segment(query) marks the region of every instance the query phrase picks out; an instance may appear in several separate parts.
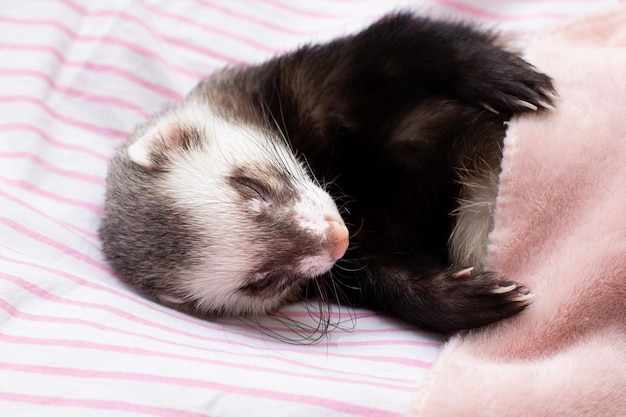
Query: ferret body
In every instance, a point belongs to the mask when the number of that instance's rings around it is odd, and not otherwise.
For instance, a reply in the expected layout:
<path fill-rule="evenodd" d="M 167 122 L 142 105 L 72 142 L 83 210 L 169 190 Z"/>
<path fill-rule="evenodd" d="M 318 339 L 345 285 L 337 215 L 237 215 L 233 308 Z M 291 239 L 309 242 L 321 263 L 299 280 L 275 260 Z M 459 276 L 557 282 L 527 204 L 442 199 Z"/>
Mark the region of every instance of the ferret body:
<path fill-rule="evenodd" d="M 109 171 L 104 219 L 100 231 L 106 258 L 119 275 L 163 304 L 213 317 L 228 315 L 255 315 L 267 313 L 308 293 L 336 297 L 340 302 L 371 306 L 431 330 L 449 332 L 483 325 L 518 313 L 533 300 L 528 290 L 482 267 L 488 233 L 493 226 L 491 208 L 495 200 L 505 124 L 515 114 L 551 107 L 553 88 L 550 79 L 513 54 L 497 46 L 498 38 L 463 24 L 438 21 L 403 13 L 387 16 L 361 32 L 326 44 L 307 46 L 256 66 L 223 69 L 202 81 L 184 100 L 136 130 L 113 158 Z"/>

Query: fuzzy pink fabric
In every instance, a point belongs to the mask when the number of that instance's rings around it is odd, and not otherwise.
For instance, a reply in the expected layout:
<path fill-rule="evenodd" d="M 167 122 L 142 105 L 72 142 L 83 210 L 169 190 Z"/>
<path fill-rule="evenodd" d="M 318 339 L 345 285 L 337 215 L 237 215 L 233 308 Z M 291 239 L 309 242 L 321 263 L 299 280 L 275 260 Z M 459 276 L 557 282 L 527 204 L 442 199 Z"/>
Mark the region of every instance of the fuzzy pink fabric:
<path fill-rule="evenodd" d="M 455 337 L 447 344 L 413 405 L 411 417 L 448 417 L 583 416 L 626 417 L 626 7 L 606 13 L 587 17 L 534 38 L 528 46 L 526 57 L 555 79 L 560 98 L 556 112 L 539 117 L 526 117 L 512 121 L 505 143 L 505 151 L 496 216 L 496 226 L 491 238 L 488 261 L 491 268 L 529 286 L 539 297 L 525 312 L 511 319 Z"/>

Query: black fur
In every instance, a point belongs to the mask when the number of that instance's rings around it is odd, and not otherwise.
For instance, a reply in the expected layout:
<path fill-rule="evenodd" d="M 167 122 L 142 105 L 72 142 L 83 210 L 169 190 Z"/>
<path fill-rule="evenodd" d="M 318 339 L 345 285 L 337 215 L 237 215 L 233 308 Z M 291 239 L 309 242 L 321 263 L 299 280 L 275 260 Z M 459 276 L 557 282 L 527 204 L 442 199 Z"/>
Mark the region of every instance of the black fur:
<path fill-rule="evenodd" d="M 427 329 L 449 332 L 483 325 L 513 315 L 529 304 L 516 299 L 528 292 L 521 287 L 501 294 L 493 290 L 513 283 L 491 271 L 478 271 L 458 277 L 458 272 L 471 265 L 455 265 L 447 245 L 455 221 L 453 214 L 462 191 L 460 168 L 472 170 L 478 158 L 494 160 L 491 169 L 497 170 L 505 124 L 514 114 L 529 111 L 529 104 L 540 108 L 550 104 L 553 88 L 550 79 L 520 58 L 497 45 L 498 38 L 464 24 L 438 21 L 407 14 L 390 15 L 358 34 L 321 45 L 311 45 L 256 66 L 226 69 L 202 82 L 190 95 L 211 102 L 230 120 L 264 125 L 287 139 L 295 152 L 307 161 L 314 176 L 335 196 L 345 196 L 338 202 L 351 235 L 351 247 L 328 275 L 311 284 L 308 293 L 315 290 L 321 296 L 339 289 L 341 302 L 374 307 Z M 250 293 L 272 290 L 273 282 L 261 281 L 241 289 Z M 258 261 L 281 264 L 280 257 Z M 283 280 L 277 279 L 275 285 L 283 285 Z"/>

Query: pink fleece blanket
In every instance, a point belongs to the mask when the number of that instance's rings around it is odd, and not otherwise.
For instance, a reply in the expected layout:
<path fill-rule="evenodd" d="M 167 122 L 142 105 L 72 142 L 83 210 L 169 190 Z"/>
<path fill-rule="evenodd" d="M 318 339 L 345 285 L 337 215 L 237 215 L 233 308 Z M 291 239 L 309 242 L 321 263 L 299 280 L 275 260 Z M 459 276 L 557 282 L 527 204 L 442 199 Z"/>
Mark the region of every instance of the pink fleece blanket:
<path fill-rule="evenodd" d="M 532 288 L 539 298 L 524 313 L 512 319 L 455 337 L 448 343 L 413 405 L 411 416 L 513 417 L 518 416 L 585 416 L 626 417 L 626 7 L 573 22 L 533 39 L 527 49 L 527 58 L 555 79 L 560 98 L 557 111 L 543 117 L 529 117 L 512 121 L 506 140 L 495 229 L 492 235 L 488 260 L 490 267 Z"/>

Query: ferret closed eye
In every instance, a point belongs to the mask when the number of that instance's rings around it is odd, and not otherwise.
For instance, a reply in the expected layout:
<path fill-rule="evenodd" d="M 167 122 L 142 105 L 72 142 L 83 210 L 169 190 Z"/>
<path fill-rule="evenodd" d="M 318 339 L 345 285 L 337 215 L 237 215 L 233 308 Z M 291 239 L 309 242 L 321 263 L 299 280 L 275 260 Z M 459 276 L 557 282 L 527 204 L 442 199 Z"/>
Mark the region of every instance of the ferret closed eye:
<path fill-rule="evenodd" d="M 496 198 L 502 144 L 507 122 L 514 115 L 551 109 L 555 98 L 551 79 L 516 55 L 503 49 L 497 36 L 460 23 L 439 21 L 404 13 L 387 16 L 359 33 L 323 44 L 306 46 L 258 65 L 226 68 L 205 78 L 185 99 L 138 128 L 112 159 L 107 180 L 105 212 L 100 230 L 105 256 L 117 274 L 159 302 L 210 317 L 265 314 L 308 295 L 326 296 L 331 291 L 340 302 L 379 309 L 427 329 L 448 332 L 484 325 L 513 315 L 524 309 L 534 299 L 529 290 L 484 267 L 487 238 L 493 226 L 492 207 Z"/>

